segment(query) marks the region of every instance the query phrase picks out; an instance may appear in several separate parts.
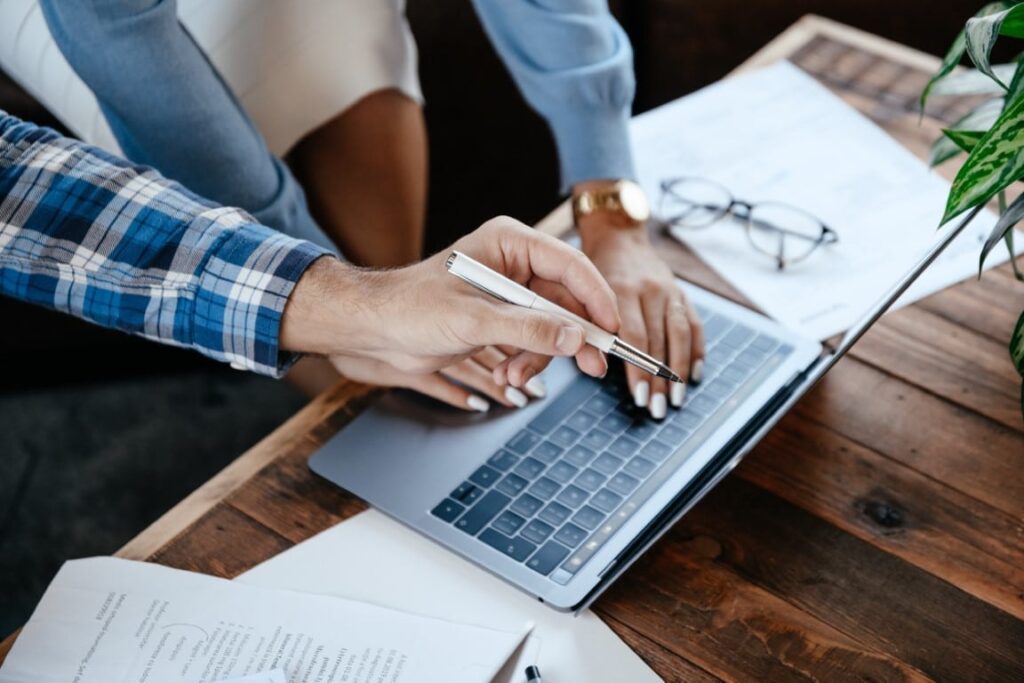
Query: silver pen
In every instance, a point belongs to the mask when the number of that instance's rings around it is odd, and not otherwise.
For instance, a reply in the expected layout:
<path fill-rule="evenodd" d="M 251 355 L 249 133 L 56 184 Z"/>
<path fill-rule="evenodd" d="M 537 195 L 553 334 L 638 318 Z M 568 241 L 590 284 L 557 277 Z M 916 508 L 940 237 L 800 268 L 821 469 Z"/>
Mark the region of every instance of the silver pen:
<path fill-rule="evenodd" d="M 683 381 L 667 365 L 581 317 L 567 310 L 458 251 L 452 251 L 446 262 L 448 271 L 480 290 L 499 300 L 515 305 L 551 313 L 567 319 L 581 326 L 584 330 L 586 343 L 658 377 L 674 382 Z"/>

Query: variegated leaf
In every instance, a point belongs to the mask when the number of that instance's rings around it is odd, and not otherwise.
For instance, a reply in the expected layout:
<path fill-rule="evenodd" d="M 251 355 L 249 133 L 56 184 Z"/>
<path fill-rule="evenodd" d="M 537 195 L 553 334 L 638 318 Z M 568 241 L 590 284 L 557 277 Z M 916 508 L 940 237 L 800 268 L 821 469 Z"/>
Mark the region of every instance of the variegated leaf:
<path fill-rule="evenodd" d="M 1017 67 L 1011 80 L 1007 91 L 1005 95 L 1005 103 L 1007 104 L 1015 99 L 1024 89 L 1024 56 L 1020 56 L 1017 61 Z"/>
<path fill-rule="evenodd" d="M 1004 210 L 986 240 L 982 248 L 979 261 L 979 273 L 983 270 L 985 260 L 992 249 L 1011 231 L 1014 226 L 1024 218 L 1024 195 L 1021 195 Z"/>
<path fill-rule="evenodd" d="M 977 131 L 982 132 L 989 129 L 997 119 L 1002 110 L 1004 103 L 1002 98 L 996 98 L 983 103 L 960 119 L 951 126 L 951 130 L 960 131 Z M 931 148 L 929 162 L 932 167 L 936 166 L 958 155 L 963 149 L 952 140 L 944 135 L 937 139 Z"/>
<path fill-rule="evenodd" d="M 955 178 L 949 195 L 942 224 L 966 210 L 987 201 L 1000 191 L 1024 175 L 1024 96 L 1018 96 L 1014 101 L 1010 102 L 987 133 L 979 140 Z"/>
<path fill-rule="evenodd" d="M 1014 365 L 1019 373 L 1024 377 L 1024 313 L 1022 313 L 1016 324 L 1015 328 L 1012 335 L 1009 347 L 1010 355 Z"/>
<path fill-rule="evenodd" d="M 966 69 L 952 74 L 935 84 L 930 93 L 933 96 L 993 95 L 1004 95 L 1004 89 L 990 77 L 977 69 Z M 1015 77 L 1018 65 L 1015 61 L 1014 63 L 996 65 L 991 68 L 1000 82 L 1008 82 Z"/>
<path fill-rule="evenodd" d="M 919 107 L 923 112 L 927 98 L 937 83 L 947 77 L 959 63 L 966 48 L 966 42 L 965 31 L 961 31 L 956 37 L 949 50 L 946 54 L 938 71 L 933 75 L 922 92 L 919 99 Z M 1010 7 L 1011 2 L 999 1 L 984 6 L 975 16 L 980 17 L 995 13 Z"/>
<path fill-rule="evenodd" d="M 1000 34 L 1015 37 L 1024 37 L 1024 2 L 999 12 L 981 17 L 974 17 L 968 20 L 964 31 L 965 37 L 966 52 L 977 68 L 1006 89 L 1005 84 L 995 73 L 990 63 L 990 52 Z"/>
<path fill-rule="evenodd" d="M 986 131 L 963 131 L 951 129 L 943 129 L 944 136 L 950 140 L 960 149 L 966 152 L 971 152 L 978 142 L 984 135 Z"/>

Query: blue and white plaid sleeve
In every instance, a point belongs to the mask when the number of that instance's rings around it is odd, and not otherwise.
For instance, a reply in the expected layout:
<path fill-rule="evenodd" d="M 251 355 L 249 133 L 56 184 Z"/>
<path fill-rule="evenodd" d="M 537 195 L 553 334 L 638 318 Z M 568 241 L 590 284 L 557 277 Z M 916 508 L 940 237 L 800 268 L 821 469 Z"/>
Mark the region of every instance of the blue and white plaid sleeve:
<path fill-rule="evenodd" d="M 279 348 L 280 323 L 286 302 L 297 281 L 313 261 L 330 252 L 260 225 L 241 210 L 216 206 L 154 172 L 29 123 L 25 123 L 0 111 L 0 293 L 164 343 L 193 349 L 235 367 L 280 377 L 295 358 Z"/>

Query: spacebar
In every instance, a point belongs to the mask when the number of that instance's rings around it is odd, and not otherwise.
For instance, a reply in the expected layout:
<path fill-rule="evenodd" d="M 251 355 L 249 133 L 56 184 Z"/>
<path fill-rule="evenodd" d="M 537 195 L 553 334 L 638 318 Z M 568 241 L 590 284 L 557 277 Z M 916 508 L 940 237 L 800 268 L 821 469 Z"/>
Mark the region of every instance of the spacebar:
<path fill-rule="evenodd" d="M 581 376 L 577 378 L 560 394 L 535 418 L 528 424 L 531 429 L 542 434 L 546 434 L 550 432 L 563 421 L 566 416 L 582 403 L 584 399 L 594 392 L 597 383 L 589 378 Z"/>

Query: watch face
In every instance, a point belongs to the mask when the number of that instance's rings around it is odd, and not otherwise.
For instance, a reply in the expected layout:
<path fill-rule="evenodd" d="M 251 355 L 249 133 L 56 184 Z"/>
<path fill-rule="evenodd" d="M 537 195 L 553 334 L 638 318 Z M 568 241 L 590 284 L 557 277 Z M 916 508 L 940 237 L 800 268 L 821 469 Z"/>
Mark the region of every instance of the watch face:
<path fill-rule="evenodd" d="M 618 198 L 623 211 L 633 220 L 640 222 L 646 221 L 649 217 L 650 213 L 649 203 L 645 193 L 639 185 L 631 182 L 624 182 L 620 184 Z"/>

